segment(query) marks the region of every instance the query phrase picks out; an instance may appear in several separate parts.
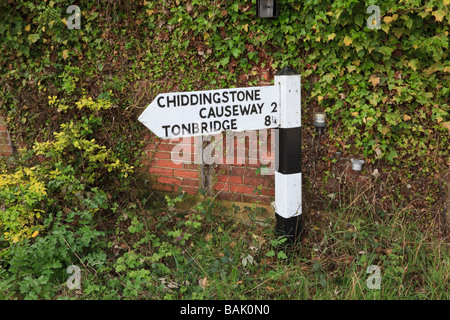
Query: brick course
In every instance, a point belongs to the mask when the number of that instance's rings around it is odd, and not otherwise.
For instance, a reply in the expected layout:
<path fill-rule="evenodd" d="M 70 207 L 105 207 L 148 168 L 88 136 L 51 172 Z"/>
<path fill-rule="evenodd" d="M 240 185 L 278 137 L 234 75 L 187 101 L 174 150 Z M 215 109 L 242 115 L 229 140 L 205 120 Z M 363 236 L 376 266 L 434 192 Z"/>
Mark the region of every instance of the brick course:
<path fill-rule="evenodd" d="M 6 120 L 3 116 L 0 115 L 0 156 L 8 156 L 12 155 L 12 147 L 9 134 L 7 129 L 7 125 Z"/>

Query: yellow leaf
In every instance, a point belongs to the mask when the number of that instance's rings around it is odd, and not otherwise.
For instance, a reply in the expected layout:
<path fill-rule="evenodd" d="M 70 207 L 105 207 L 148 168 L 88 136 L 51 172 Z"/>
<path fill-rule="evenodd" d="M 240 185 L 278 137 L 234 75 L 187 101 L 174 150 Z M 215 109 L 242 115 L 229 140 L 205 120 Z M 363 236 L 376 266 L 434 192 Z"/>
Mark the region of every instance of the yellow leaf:
<path fill-rule="evenodd" d="M 446 6 L 450 4 L 450 0 L 443 0 L 443 4 Z"/>
<path fill-rule="evenodd" d="M 438 11 L 434 11 L 433 10 L 432 15 L 435 17 L 436 21 L 440 22 L 442 21 L 444 16 L 445 16 L 445 12 L 441 10 L 436 10 Z"/>
<path fill-rule="evenodd" d="M 403 120 L 406 121 L 410 120 L 411 118 L 409 115 L 405 114 L 403 116 Z"/>
<path fill-rule="evenodd" d="M 369 82 L 371 82 L 374 88 L 380 81 L 380 78 L 376 76 L 371 76 L 369 80 Z"/>
<path fill-rule="evenodd" d="M 32 235 L 33 238 L 37 236 L 39 233 L 39 231 L 35 231 Z"/>
<path fill-rule="evenodd" d="M 154 13 L 154 10 L 146 9 L 146 13 L 150 16 Z"/>
<path fill-rule="evenodd" d="M 336 34 L 335 33 L 331 33 L 328 37 L 328 40 L 333 40 L 335 38 Z"/>
<path fill-rule="evenodd" d="M 69 51 L 66 49 L 65 51 L 64 49 L 62 55 L 64 60 L 66 60 L 69 56 Z"/>
<path fill-rule="evenodd" d="M 208 279 L 206 275 L 204 278 L 199 281 L 199 283 L 202 288 L 206 288 L 206 287 L 208 284 Z"/>
<path fill-rule="evenodd" d="M 440 124 L 441 126 L 448 129 L 450 133 L 450 122 L 444 122 Z"/>
<path fill-rule="evenodd" d="M 204 237 L 205 240 L 209 242 L 213 237 L 214 236 L 210 233 L 208 234 Z"/>
<path fill-rule="evenodd" d="M 350 65 L 348 67 L 347 65 L 347 70 L 350 72 L 354 71 L 358 68 L 356 66 Z"/>
<path fill-rule="evenodd" d="M 395 14 L 392 16 L 387 16 L 383 18 L 383 20 L 386 24 L 390 24 L 393 21 L 397 20 L 398 16 L 399 15 Z"/>
<path fill-rule="evenodd" d="M 384 135 L 386 135 L 389 131 L 390 133 L 390 128 L 386 126 L 382 126 L 384 127 L 380 127 L 382 128 L 378 130 Z"/>
<path fill-rule="evenodd" d="M 346 46 L 349 46 L 352 42 L 353 41 L 351 37 L 347 36 L 346 35 L 343 41 Z"/>
<path fill-rule="evenodd" d="M 393 20 L 394 22 L 394 18 L 389 16 L 387 16 L 383 18 L 383 21 L 387 23 L 388 24 L 392 22 Z"/>
<path fill-rule="evenodd" d="M 358 116 L 359 113 L 357 112 L 352 112 L 351 115 L 355 117 Z"/>
<path fill-rule="evenodd" d="M 323 100 L 323 96 L 318 96 L 318 102 L 321 102 Z"/>
<path fill-rule="evenodd" d="M 29 24 L 25 27 L 25 31 L 29 32 L 31 27 L 31 25 Z"/>
<path fill-rule="evenodd" d="M 385 16 L 387 17 L 384 17 L 383 21 L 387 24 L 391 23 L 394 19 L 390 16 Z"/>

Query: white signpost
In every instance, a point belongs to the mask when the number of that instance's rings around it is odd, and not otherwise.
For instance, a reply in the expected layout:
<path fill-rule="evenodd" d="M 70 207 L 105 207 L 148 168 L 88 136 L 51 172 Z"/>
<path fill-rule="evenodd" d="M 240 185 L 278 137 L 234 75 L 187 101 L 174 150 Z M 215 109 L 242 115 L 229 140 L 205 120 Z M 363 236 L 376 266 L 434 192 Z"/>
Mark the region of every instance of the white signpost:
<path fill-rule="evenodd" d="M 188 92 L 162 93 L 158 95 L 150 104 L 139 117 L 139 121 L 154 133 L 161 139 L 167 139 L 216 134 L 225 131 L 243 131 L 276 128 L 275 209 L 277 225 L 277 231 L 296 241 L 300 233 L 301 197 L 301 112 L 300 75 L 295 73 L 292 69 L 283 69 L 275 78 L 274 86 L 238 88 Z"/>
<path fill-rule="evenodd" d="M 220 132 L 229 130 L 234 132 L 279 127 L 279 88 L 275 86 L 260 87 L 238 88 L 190 92 L 166 93 L 158 95 L 139 117 L 139 121 L 162 139 L 166 139 L 216 134 Z"/>

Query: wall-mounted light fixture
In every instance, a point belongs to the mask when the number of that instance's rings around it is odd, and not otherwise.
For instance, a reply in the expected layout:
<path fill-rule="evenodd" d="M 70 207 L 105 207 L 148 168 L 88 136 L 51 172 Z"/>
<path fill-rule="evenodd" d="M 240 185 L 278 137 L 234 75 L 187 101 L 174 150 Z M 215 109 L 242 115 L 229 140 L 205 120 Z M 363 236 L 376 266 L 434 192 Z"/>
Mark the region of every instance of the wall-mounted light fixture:
<path fill-rule="evenodd" d="M 278 16 L 279 12 L 279 5 L 278 5 L 276 0 L 257 0 L 257 17 L 262 18 L 274 18 Z"/>

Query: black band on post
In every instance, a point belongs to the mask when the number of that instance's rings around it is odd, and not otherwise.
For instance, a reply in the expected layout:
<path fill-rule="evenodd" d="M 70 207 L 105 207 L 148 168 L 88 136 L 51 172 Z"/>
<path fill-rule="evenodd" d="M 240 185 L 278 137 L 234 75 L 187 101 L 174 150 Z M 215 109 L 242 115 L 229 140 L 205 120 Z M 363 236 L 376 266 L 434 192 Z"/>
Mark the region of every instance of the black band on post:
<path fill-rule="evenodd" d="M 289 243 L 293 244 L 300 240 L 301 230 L 302 232 L 301 214 L 290 218 L 285 218 L 275 213 L 276 219 L 276 236 L 283 236 L 287 238 Z"/>
<path fill-rule="evenodd" d="M 301 127 L 294 128 L 282 128 L 276 129 L 275 133 L 276 145 L 278 148 L 275 158 L 275 165 L 276 171 L 284 174 L 288 174 L 297 173 L 301 172 Z"/>

